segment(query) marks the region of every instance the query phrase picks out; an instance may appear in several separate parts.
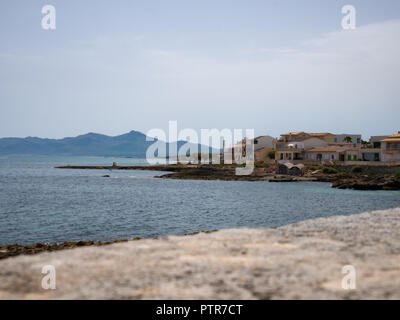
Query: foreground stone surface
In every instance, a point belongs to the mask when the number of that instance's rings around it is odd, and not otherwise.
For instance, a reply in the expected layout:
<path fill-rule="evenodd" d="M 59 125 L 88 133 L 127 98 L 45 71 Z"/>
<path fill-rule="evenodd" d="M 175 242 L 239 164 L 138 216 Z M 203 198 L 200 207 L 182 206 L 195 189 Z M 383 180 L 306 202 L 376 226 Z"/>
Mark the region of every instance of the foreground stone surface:
<path fill-rule="evenodd" d="M 170 237 L 158 240 L 139 240 L 99 247 L 86 247 L 55 252 L 48 252 L 32 256 L 19 256 L 0 261 L 0 299 L 225 299 L 400 299 L 400 208 L 345 217 L 341 216 L 307 221 L 275 229 L 251 229 L 229 230 L 186 236 Z M 44 265 L 55 265 L 57 289 L 44 291 L 41 286 L 42 276 L 41 272 Z M 341 272 L 344 265 L 352 265 L 357 269 L 356 290 L 344 290 L 341 286 L 343 276 Z"/>

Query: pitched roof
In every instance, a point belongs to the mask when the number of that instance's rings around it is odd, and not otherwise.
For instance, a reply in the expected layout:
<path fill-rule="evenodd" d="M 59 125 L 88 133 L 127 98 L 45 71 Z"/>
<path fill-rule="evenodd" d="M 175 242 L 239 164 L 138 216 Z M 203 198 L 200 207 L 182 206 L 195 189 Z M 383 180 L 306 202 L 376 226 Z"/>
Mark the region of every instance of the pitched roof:
<path fill-rule="evenodd" d="M 328 132 L 322 133 L 312 133 L 300 131 L 301 132 L 292 132 L 284 134 L 281 134 L 281 136 L 297 136 L 301 134 L 305 134 L 307 135 L 316 137 L 320 136 L 333 135 L 330 133 L 326 133 Z"/>
<path fill-rule="evenodd" d="M 400 133 L 396 134 L 395 134 L 386 138 L 386 139 L 381 140 L 381 142 L 400 142 Z"/>
<path fill-rule="evenodd" d="M 299 132 L 290 132 L 285 134 L 281 134 L 281 136 L 296 136 L 304 133 L 306 132 L 301 131 Z"/>
<path fill-rule="evenodd" d="M 346 149 L 342 147 L 336 146 L 327 146 L 329 147 L 315 148 L 311 149 L 306 152 L 342 152 L 346 151 Z"/>
<path fill-rule="evenodd" d="M 333 135 L 330 133 L 308 133 L 309 135 L 314 136 L 320 136 Z"/>

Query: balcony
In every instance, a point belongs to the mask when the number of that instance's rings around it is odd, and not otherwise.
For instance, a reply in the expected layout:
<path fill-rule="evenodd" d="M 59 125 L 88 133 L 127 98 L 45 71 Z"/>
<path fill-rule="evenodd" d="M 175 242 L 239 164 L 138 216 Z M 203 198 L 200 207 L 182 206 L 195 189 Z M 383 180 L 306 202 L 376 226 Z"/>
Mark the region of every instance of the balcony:
<path fill-rule="evenodd" d="M 386 151 L 400 151 L 400 143 L 388 143 L 386 147 Z"/>

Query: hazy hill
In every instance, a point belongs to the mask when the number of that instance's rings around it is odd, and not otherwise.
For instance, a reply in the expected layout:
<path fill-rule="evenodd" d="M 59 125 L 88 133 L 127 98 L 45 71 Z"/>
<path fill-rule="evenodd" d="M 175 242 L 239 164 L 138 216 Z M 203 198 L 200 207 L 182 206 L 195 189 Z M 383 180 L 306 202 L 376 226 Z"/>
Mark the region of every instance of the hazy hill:
<path fill-rule="evenodd" d="M 0 155 L 20 154 L 43 155 L 74 155 L 97 156 L 124 156 L 145 157 L 147 148 L 155 141 L 146 141 L 146 135 L 140 132 L 132 131 L 128 133 L 114 137 L 95 133 L 90 133 L 75 137 L 71 137 L 60 139 L 49 139 L 33 137 L 21 138 L 0 138 Z M 184 144 L 184 141 L 178 141 L 178 148 Z M 198 151 L 202 147 L 198 144 Z"/>

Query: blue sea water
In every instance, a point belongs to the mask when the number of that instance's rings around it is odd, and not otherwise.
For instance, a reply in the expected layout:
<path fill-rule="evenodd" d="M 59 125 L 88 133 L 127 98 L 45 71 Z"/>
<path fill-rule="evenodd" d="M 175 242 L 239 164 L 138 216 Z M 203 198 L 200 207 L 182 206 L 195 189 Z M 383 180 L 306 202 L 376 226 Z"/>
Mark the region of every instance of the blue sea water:
<path fill-rule="evenodd" d="M 111 165 L 114 160 L 119 164 L 133 165 L 146 163 L 145 159 L 89 157 L 25 157 L 9 156 L 0 158 L 0 246 L 14 243 L 27 244 L 85 240 L 111 240 L 138 237 L 153 237 L 189 233 L 204 230 L 244 227 L 276 227 L 308 219 L 338 215 L 345 215 L 400 206 L 400 191 L 357 191 L 332 189 L 329 183 L 310 182 L 292 183 L 278 183 L 235 181 L 202 181 L 158 179 L 152 177 L 163 173 L 151 171 L 68 170 L 53 168 L 60 165 Z M 107 174 L 112 177 L 108 178 L 101 177 Z"/>

